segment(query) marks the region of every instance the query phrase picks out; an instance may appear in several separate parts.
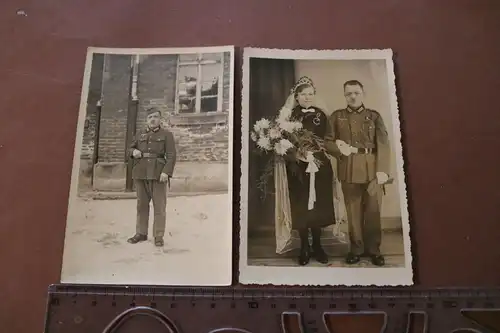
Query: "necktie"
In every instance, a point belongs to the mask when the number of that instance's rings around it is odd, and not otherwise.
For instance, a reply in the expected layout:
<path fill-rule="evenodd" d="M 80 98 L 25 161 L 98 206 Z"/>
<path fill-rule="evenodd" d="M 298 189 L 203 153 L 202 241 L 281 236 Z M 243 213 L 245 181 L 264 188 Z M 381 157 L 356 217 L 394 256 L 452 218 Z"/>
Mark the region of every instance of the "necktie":
<path fill-rule="evenodd" d="M 312 112 L 312 113 L 316 111 L 312 108 L 307 108 L 309 109 L 302 109 L 302 112 L 305 113 Z"/>

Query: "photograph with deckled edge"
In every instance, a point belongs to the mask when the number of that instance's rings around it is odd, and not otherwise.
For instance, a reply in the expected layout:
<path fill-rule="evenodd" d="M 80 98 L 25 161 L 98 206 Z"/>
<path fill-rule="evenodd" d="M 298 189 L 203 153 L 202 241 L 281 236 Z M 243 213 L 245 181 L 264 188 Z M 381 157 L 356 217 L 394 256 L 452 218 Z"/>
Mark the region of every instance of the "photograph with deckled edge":
<path fill-rule="evenodd" d="M 397 101 L 392 50 L 292 50 L 245 48 L 243 54 L 241 207 L 239 279 L 242 284 L 325 285 L 413 285 L 412 258 L 398 106 Z"/>

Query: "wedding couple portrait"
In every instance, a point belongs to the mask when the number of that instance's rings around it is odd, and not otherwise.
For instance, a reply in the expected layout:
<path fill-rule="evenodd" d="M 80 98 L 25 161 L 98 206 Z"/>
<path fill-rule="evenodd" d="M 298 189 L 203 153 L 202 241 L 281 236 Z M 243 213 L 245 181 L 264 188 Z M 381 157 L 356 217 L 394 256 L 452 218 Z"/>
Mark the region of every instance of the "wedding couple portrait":
<path fill-rule="evenodd" d="M 240 278 L 243 283 L 335 285 L 403 285 L 412 283 L 412 274 L 408 218 L 398 111 L 391 50 L 335 51 L 313 51 L 250 49 L 244 53 L 243 100 L 242 158 Z"/>

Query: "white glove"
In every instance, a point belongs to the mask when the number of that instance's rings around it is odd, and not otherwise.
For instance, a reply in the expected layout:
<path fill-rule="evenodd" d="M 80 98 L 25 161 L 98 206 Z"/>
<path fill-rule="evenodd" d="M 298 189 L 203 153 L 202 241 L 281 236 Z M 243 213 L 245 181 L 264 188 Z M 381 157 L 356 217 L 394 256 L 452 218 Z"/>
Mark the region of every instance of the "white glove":
<path fill-rule="evenodd" d="M 380 185 L 384 184 L 389 180 L 389 176 L 384 172 L 378 172 L 376 173 L 377 183 Z"/>
<path fill-rule="evenodd" d="M 348 156 L 352 153 L 350 146 L 345 142 L 341 140 L 336 140 L 336 143 L 340 151 L 343 155 Z"/>
<path fill-rule="evenodd" d="M 161 182 L 165 182 L 168 181 L 169 177 L 166 173 L 162 173 L 161 172 L 160 177 L 159 181 Z"/>
<path fill-rule="evenodd" d="M 136 149 L 134 149 L 132 153 L 133 157 L 136 158 L 140 158 L 142 154 L 140 150 Z"/>

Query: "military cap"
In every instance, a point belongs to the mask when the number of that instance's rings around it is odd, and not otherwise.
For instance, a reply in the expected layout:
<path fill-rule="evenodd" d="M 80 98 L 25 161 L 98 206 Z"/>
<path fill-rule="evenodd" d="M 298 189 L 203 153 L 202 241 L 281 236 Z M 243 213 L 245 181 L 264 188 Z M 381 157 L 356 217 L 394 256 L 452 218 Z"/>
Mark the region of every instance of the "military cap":
<path fill-rule="evenodd" d="M 155 113 L 159 113 L 161 116 L 161 110 L 157 108 L 153 107 L 151 107 L 146 110 L 146 114 L 149 115 Z"/>

